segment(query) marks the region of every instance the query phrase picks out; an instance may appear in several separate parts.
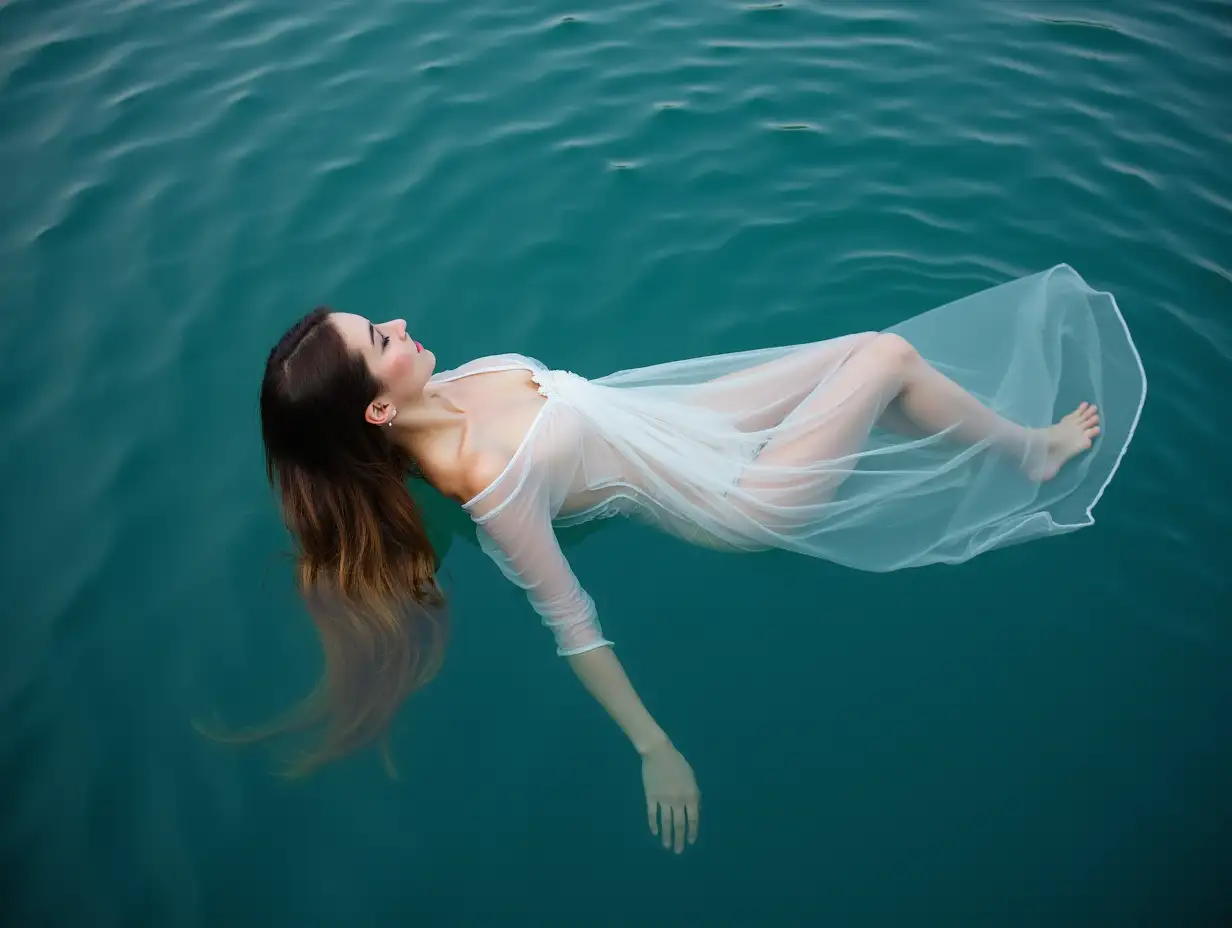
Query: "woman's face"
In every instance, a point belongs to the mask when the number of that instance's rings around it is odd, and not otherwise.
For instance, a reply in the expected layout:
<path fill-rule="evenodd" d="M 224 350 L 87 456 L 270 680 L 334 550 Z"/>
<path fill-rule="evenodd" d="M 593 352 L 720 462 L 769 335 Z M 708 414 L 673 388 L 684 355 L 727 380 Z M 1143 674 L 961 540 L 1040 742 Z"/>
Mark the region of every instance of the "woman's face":
<path fill-rule="evenodd" d="M 393 407 L 418 401 L 435 368 L 435 355 L 408 335 L 404 319 L 397 319 L 375 324 L 362 316 L 334 311 L 328 318 L 342 336 L 349 350 L 364 358 L 372 375 L 385 386 L 385 390 L 369 406 L 365 414 L 369 421 L 382 425 L 393 412 Z"/>

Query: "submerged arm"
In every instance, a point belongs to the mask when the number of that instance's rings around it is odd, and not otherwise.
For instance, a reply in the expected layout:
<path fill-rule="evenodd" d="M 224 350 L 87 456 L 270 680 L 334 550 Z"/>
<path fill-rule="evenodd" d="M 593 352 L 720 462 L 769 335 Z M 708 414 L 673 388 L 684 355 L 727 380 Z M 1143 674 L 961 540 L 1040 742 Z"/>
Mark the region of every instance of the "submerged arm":
<path fill-rule="evenodd" d="M 601 648 L 567 658 L 574 671 L 587 689 L 624 731 L 642 758 L 643 783 L 647 804 L 648 824 L 652 834 L 661 836 L 663 846 L 681 854 L 686 840 L 691 844 L 696 840 L 699 823 L 700 795 L 692 769 L 645 708 L 626 675 L 612 648 Z"/>
<path fill-rule="evenodd" d="M 600 627 L 593 600 L 581 586 L 559 546 L 550 518 L 541 506 L 515 506 L 518 501 L 480 518 L 479 542 L 509 579 L 526 591 L 529 601 L 556 638 L 558 655 L 564 656 L 583 685 L 619 726 L 641 756 L 649 823 L 652 833 L 662 835 L 663 846 L 682 851 L 686 836 L 691 844 L 697 836 L 699 795 L 693 771 L 643 704 Z"/>
<path fill-rule="evenodd" d="M 569 664 L 586 689 L 608 713 L 628 737 L 638 753 L 644 757 L 669 739 L 645 707 L 628 678 L 619 660 L 611 648 L 602 648 L 567 657 Z"/>
<path fill-rule="evenodd" d="M 519 511 L 512 508 L 516 503 L 484 519 L 480 524 L 479 543 L 512 582 L 523 589 L 545 626 L 553 632 L 559 656 L 564 656 L 589 693 L 604 707 L 642 755 L 667 738 L 638 697 L 613 650 L 612 643 L 603 636 L 594 601 L 582 587 L 561 550 L 549 517 L 538 507 L 522 506 Z"/>

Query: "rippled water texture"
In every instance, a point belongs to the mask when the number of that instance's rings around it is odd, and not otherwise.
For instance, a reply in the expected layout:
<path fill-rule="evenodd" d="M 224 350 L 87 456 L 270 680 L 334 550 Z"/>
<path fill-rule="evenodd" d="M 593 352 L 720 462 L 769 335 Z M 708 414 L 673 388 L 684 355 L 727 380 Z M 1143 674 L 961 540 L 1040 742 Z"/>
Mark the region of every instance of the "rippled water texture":
<path fill-rule="evenodd" d="M 844 2 L 595 4 L 322 0 L 8 0 L 0 6 L 0 412 L 4 606 L 0 635 L 0 921 L 7 925 L 1081 925 L 1218 925 L 1231 916 L 1232 828 L 1227 544 L 1232 523 L 1227 405 L 1232 392 L 1232 4 L 1207 2 Z M 575 682 L 519 592 L 495 573 L 457 510 L 424 492 L 455 603 L 455 633 L 445 672 L 400 719 L 394 743 L 403 778 L 391 783 L 371 750 L 298 786 L 274 779 L 269 751 L 220 749 L 194 732 L 193 719 L 261 720 L 307 691 L 318 669 L 317 645 L 291 587 L 281 526 L 262 477 L 255 404 L 264 355 L 286 324 L 317 302 L 407 322 L 447 367 L 484 352 L 519 351 L 589 376 L 653 361 L 813 339 L 886 325 L 987 286 L 1065 261 L 1117 297 L 1142 353 L 1151 389 L 1137 436 L 1090 529 L 945 568 L 874 577 L 787 555 L 731 559 L 615 522 L 564 542 L 642 696 L 696 769 L 705 799 L 701 841 L 680 859 L 661 852 L 647 833 L 638 766 L 624 738 Z"/>

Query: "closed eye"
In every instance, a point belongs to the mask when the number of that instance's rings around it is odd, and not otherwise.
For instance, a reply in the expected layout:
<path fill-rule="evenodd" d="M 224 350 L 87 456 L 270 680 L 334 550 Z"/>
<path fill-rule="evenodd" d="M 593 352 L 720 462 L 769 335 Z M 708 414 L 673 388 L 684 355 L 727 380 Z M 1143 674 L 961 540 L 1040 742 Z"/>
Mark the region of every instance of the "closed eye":
<path fill-rule="evenodd" d="M 371 342 L 375 345 L 375 335 L 377 334 L 375 329 L 371 323 L 369 323 L 368 328 Z M 381 350 L 383 351 L 389 341 L 389 337 L 381 333 Z"/>

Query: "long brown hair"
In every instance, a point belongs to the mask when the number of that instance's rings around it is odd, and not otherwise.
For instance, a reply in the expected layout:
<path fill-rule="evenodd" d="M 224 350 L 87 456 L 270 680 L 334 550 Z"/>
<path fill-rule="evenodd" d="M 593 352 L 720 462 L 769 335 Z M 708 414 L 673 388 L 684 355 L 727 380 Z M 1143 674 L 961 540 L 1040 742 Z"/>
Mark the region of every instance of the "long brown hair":
<path fill-rule="evenodd" d="M 278 495 L 282 515 L 295 543 L 296 582 L 318 629 L 324 652 L 325 673 L 313 692 L 290 716 L 254 737 L 324 725 L 320 744 L 289 767 L 292 775 L 304 774 L 379 737 L 388 770 L 393 771 L 387 743 L 389 725 L 405 697 L 436 675 L 449 634 L 443 594 L 436 580 L 437 559 L 416 504 L 405 483 L 408 476 L 422 476 L 414 459 L 382 429 L 364 419 L 363 410 L 384 388 L 360 356 L 349 351 L 339 331 L 328 320 L 330 308 L 318 307 L 294 324 L 269 353 L 260 392 L 260 412 L 268 481 Z"/>

